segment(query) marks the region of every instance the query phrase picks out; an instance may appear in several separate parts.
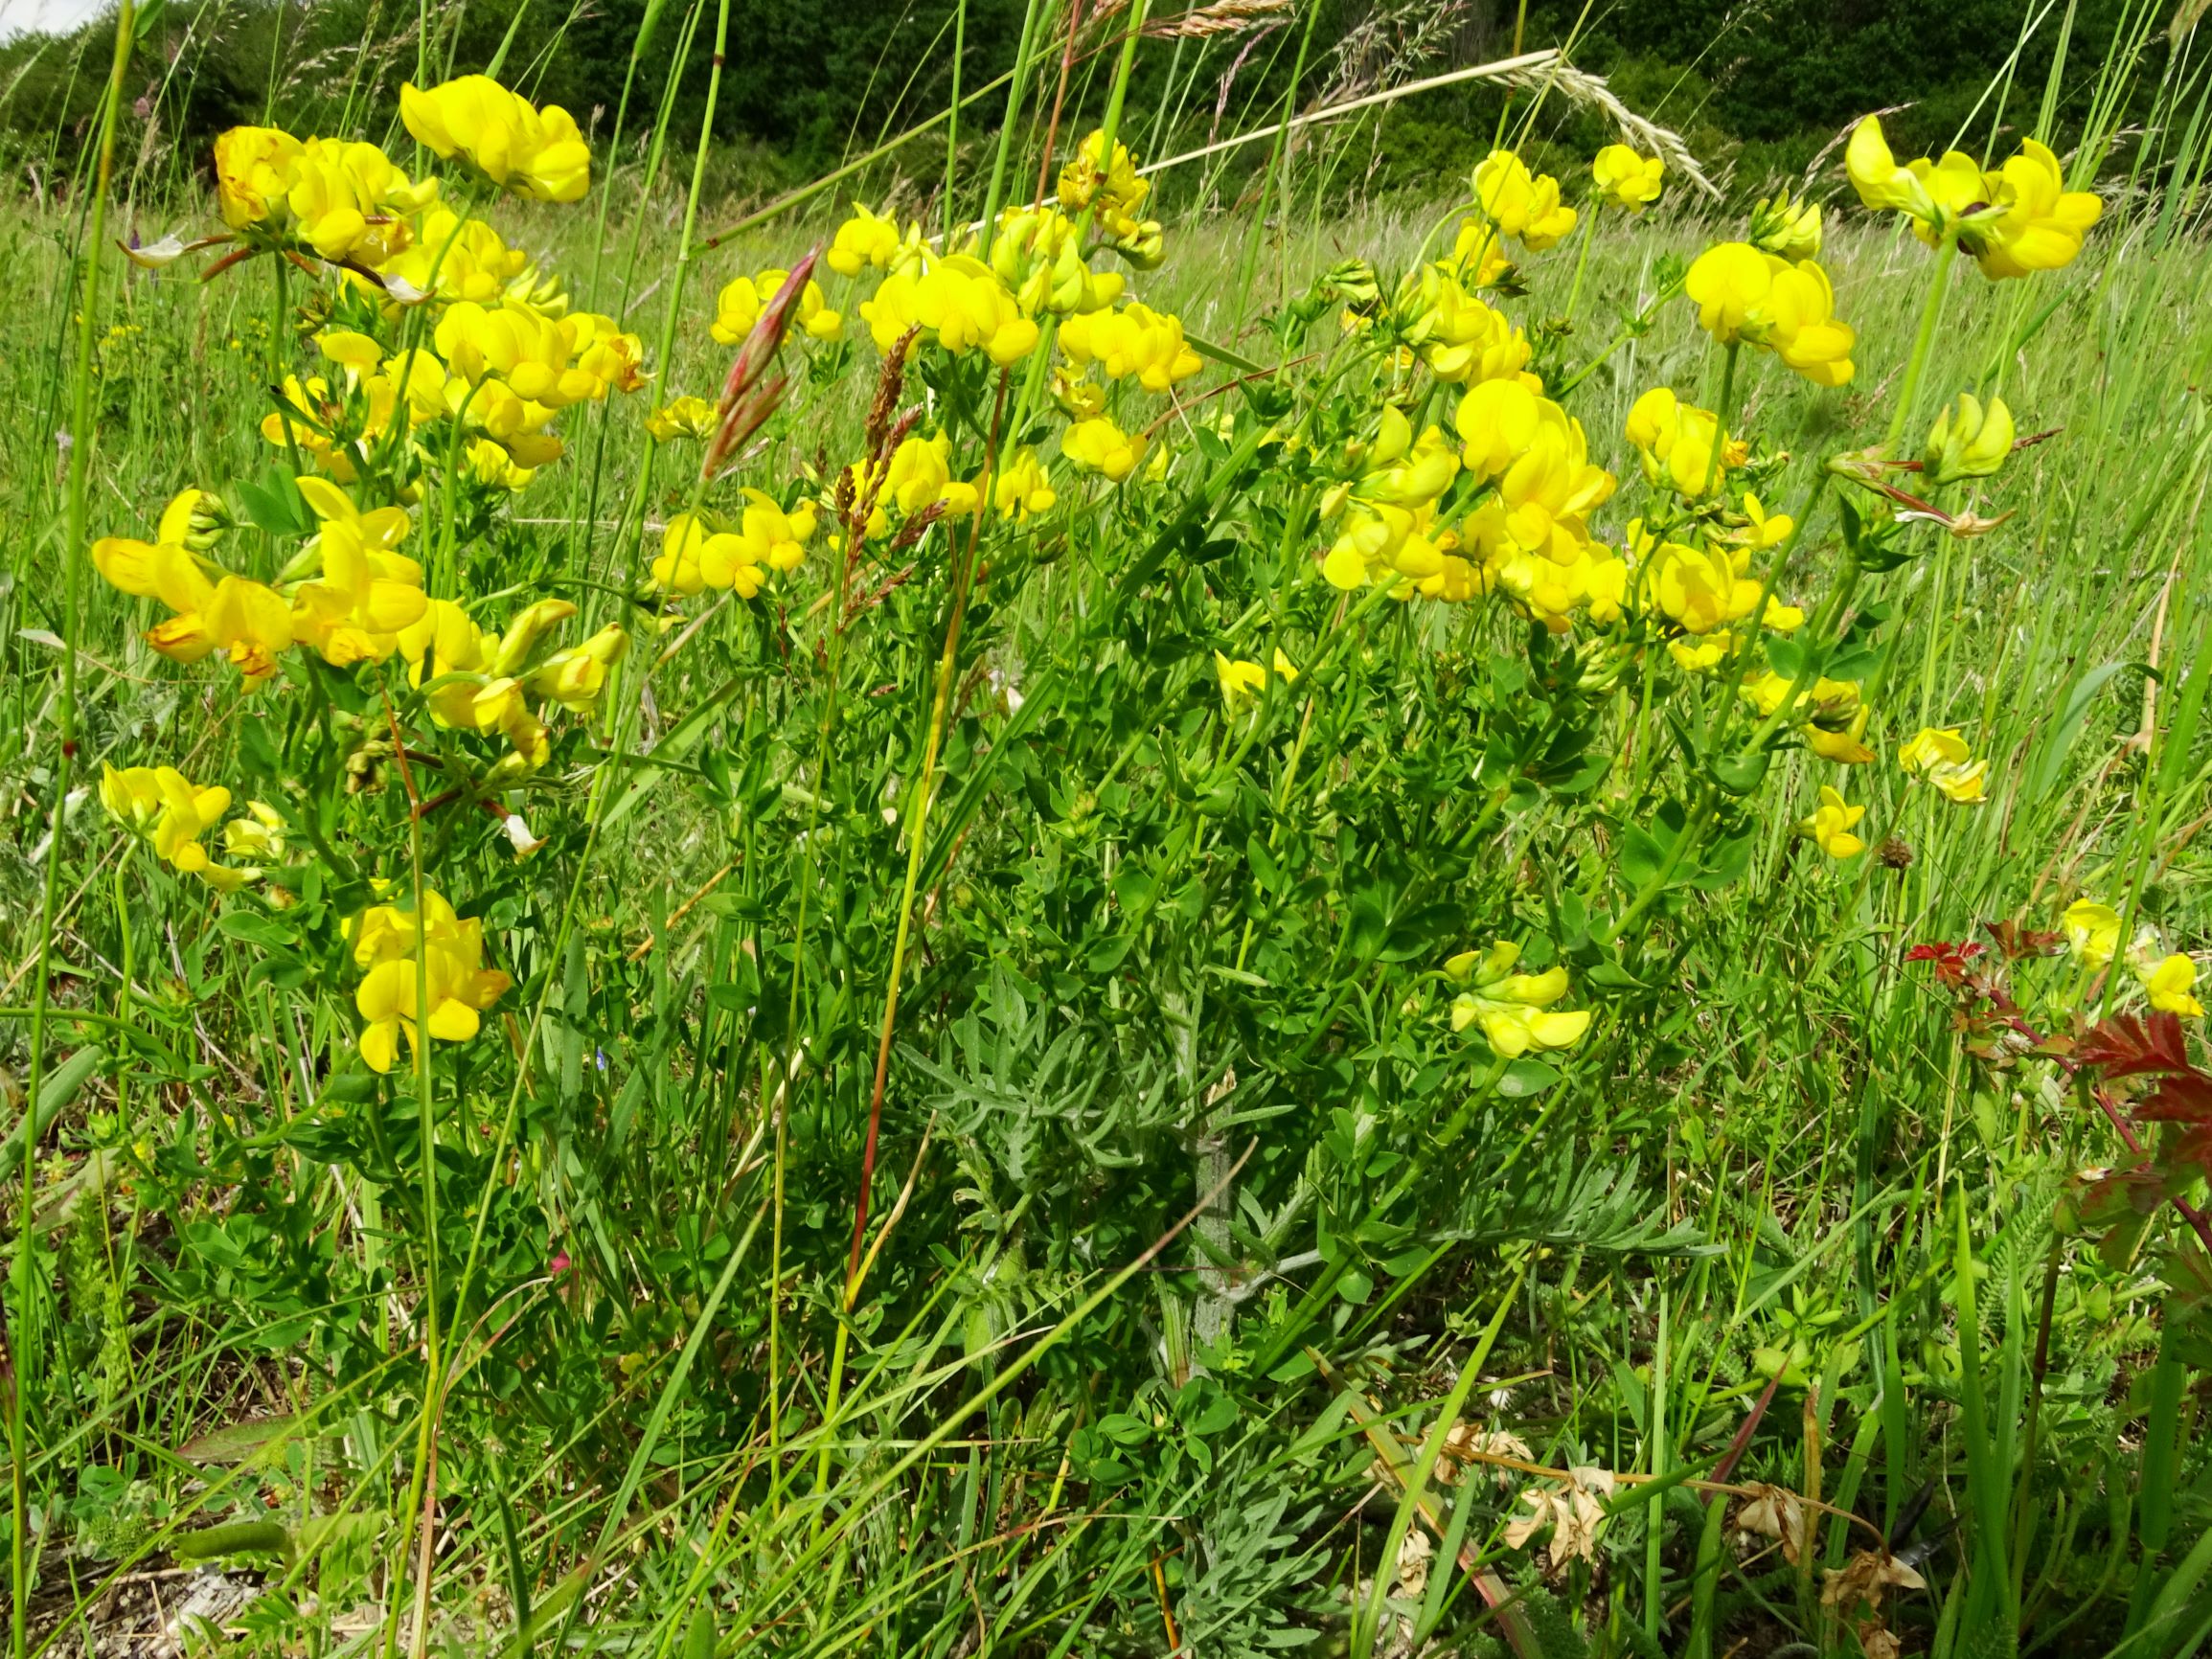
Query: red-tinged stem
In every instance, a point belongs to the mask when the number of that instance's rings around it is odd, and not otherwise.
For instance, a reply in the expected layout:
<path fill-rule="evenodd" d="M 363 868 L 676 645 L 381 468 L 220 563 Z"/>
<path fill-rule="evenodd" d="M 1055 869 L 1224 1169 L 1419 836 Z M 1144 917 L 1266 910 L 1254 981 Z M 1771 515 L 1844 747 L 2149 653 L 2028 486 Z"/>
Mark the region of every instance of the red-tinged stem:
<path fill-rule="evenodd" d="M 941 658 L 931 725 L 909 824 L 909 861 L 874 1075 L 870 1112 L 855 1206 L 845 1299 L 849 1308 L 857 1291 L 869 1205 L 904 956 L 943 734 L 948 721 L 962 624 L 971 589 L 982 523 L 991 508 L 995 488 L 996 462 L 1011 375 L 1001 371 L 977 508 L 971 519 L 966 552 L 954 573 L 950 613 Z"/>
<path fill-rule="evenodd" d="M 2105 1090 L 2091 1086 L 2091 1094 L 2130 1152 L 2139 1157 L 2145 1153 L 2145 1148 Z M 2212 1217 L 2177 1193 L 2169 1195 L 2169 1200 L 2196 1233 L 2208 1255 L 2212 1255 Z"/>

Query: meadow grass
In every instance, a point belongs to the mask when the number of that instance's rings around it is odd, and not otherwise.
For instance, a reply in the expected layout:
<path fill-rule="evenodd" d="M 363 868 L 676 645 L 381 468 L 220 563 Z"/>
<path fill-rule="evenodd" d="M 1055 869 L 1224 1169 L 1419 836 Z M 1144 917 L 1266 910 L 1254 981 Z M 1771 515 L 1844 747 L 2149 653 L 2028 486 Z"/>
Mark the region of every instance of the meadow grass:
<path fill-rule="evenodd" d="M 73 462 L 90 534 L 143 534 L 176 489 L 257 482 L 287 458 L 257 433 L 309 288 L 264 259 L 208 284 L 187 263 L 114 281 L 74 373 L 83 215 L 23 205 L 4 217 L 5 520 L 1 1055 L 26 1073 L 34 975 L 52 985 L 31 1229 L 9 1303 L 25 1418 L 31 1643 L 88 1643 L 109 1580 L 164 1553 L 259 1567 L 245 1638 L 271 1651 L 1097 1653 L 1744 1651 L 2189 1652 L 2211 1627 L 2212 1508 L 2195 1438 L 2201 1319 L 2158 1204 L 2104 1249 L 2060 1221 L 2077 1171 L 2125 1160 L 2084 1083 L 1979 1026 L 1908 947 L 2047 927 L 2083 896 L 2201 947 L 2212 738 L 2201 729 L 2212 310 L 2191 225 L 2154 194 L 2107 216 L 2077 263 L 2030 284 L 1955 281 L 1904 425 L 1917 434 L 1955 391 L 2000 391 L 2035 442 L 1972 495 L 1987 534 L 1929 534 L 1855 592 L 1877 761 L 1847 772 L 1784 746 L 1712 880 L 1667 886 L 1633 928 L 1626 848 L 1696 785 L 1631 677 L 1592 702 L 1594 785 L 1494 786 L 1484 747 L 1546 662 L 1501 603 L 1339 607 L 1310 567 L 1327 539 L 1286 485 L 1216 489 L 1292 374 L 1168 418 L 1169 478 L 1002 533 L 969 600 L 950 526 L 829 639 L 825 553 L 751 602 L 699 601 L 660 651 L 633 591 L 688 487 L 639 437 L 649 404 L 718 390 L 730 357 L 705 332 L 722 281 L 797 258 L 836 217 L 782 220 L 678 259 L 697 200 L 662 186 L 579 207 L 480 210 L 648 344 L 652 391 L 578 409 L 564 460 L 432 560 L 432 580 L 511 608 L 549 591 L 639 634 L 625 677 L 517 804 L 548 844 L 526 859 L 466 809 L 413 820 L 372 699 L 319 719 L 148 648 L 148 607 L 84 578 L 82 619 L 63 614 Z M 1770 511 L 1811 500 L 1825 457 L 1878 443 L 1901 396 L 1930 269 L 1921 245 L 1853 209 L 1831 215 L 1824 252 L 1860 373 L 1827 392 L 1746 354 L 1733 379 L 1679 298 L 1641 314 L 1732 217 L 1679 205 L 1601 220 L 1560 365 L 1623 337 L 1571 398 L 1601 464 L 1634 479 L 1623 424 L 1647 386 L 1738 411 Z M 392 1086 L 360 1071 L 335 875 L 287 908 L 216 898 L 101 816 L 102 761 L 250 782 L 390 877 L 436 863 L 518 981 L 481 1036 Z M 1269 211 L 1191 218 L 1135 291 L 1204 340 L 1268 368 L 1291 353 L 1284 312 L 1350 258 L 1396 280 L 1458 203 L 1345 204 L 1310 163 Z M 1588 1046 L 1513 1069 L 1451 1043 L 1434 969 L 1452 952 L 1525 933 L 1574 964 Z M 877 361 L 862 340 L 817 352 L 736 476 L 779 489 L 859 455 Z M 1280 638 L 1317 685 L 1245 740 L 1217 713 L 1213 648 Z M 1992 768 L 1987 804 L 1961 808 L 1904 777 L 1893 752 L 1921 726 L 1957 726 Z M 884 995 L 911 924 L 863 1274 L 847 1265 Z M 2127 982 L 2031 952 L 2006 968 L 2029 1007 L 2091 1021 Z M 1861 856 L 1831 863 L 1792 832 L 1832 780 L 1866 807 Z M 59 660 L 78 646 L 76 785 L 51 842 Z M 1794 546 L 1782 586 L 1814 605 L 1841 559 L 1831 510 Z M 1562 310 L 1576 243 L 1525 262 L 1530 324 Z M 189 190 L 123 203 L 125 237 L 208 218 Z M 973 388 L 947 375 L 907 393 L 980 440 Z M 946 616 L 969 618 L 950 720 L 931 712 Z M 243 527 L 225 557 L 273 578 L 285 536 Z M 909 804 L 942 741 L 940 821 L 908 838 Z M 1690 691 L 1676 716 L 1725 722 L 1728 699 Z M 1295 342 L 1334 348 L 1334 296 Z"/>

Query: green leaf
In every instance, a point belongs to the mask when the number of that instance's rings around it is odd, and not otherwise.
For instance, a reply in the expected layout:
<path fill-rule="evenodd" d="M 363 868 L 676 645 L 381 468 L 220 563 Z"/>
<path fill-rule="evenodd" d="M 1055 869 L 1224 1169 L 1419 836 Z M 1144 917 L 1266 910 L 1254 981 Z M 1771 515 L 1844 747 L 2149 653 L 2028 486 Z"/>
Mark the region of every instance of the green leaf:
<path fill-rule="evenodd" d="M 290 474 L 273 466 L 259 483 L 239 481 L 235 489 L 252 524 L 278 538 L 298 538 L 312 534 L 318 523 Z"/>
<path fill-rule="evenodd" d="M 294 930 L 274 917 L 255 910 L 228 910 L 217 919 L 217 927 L 227 937 L 261 948 L 272 950 L 290 950 L 298 944 L 298 937 Z"/>
<path fill-rule="evenodd" d="M 1118 968 L 1129 953 L 1135 942 L 1135 933 L 1126 932 L 1107 936 L 1095 942 L 1085 954 L 1085 966 L 1094 974 L 1109 973 Z"/>
<path fill-rule="evenodd" d="M 1496 1089 L 1500 1095 L 1516 1099 L 1531 1097 L 1550 1088 L 1560 1080 L 1562 1075 L 1557 1069 L 1542 1061 L 1523 1057 L 1511 1062 L 1498 1079 Z"/>
<path fill-rule="evenodd" d="M 1263 838 L 1255 832 L 1247 838 L 1246 849 L 1247 862 L 1255 881 L 1262 889 L 1271 894 L 1278 893 L 1282 890 L 1282 875 L 1278 863 Z"/>
<path fill-rule="evenodd" d="M 1348 947 L 1356 959 L 1364 962 L 1377 960 L 1389 937 L 1389 920 L 1380 898 L 1371 890 L 1353 896 L 1350 907 Z"/>

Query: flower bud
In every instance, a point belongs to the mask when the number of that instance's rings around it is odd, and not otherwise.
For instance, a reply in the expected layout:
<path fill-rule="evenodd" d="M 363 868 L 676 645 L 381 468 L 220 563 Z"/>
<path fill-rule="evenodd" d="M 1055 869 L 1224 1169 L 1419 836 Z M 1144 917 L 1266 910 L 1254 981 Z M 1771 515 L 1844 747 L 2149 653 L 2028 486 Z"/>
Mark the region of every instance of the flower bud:
<path fill-rule="evenodd" d="M 1752 211 L 1747 240 L 1761 250 L 1793 261 L 1816 257 L 1821 245 L 1821 214 L 1818 205 L 1803 198 L 1793 201 L 1787 193 L 1760 201 Z"/>
<path fill-rule="evenodd" d="M 499 643 L 490 667 L 490 674 L 502 676 L 514 674 L 528 659 L 536 644 L 546 630 L 576 614 L 576 606 L 568 601 L 544 600 L 534 602 L 514 618 Z"/>
<path fill-rule="evenodd" d="M 1963 393 L 1939 416 L 1927 441 L 1922 459 L 1927 483 L 1940 485 L 1965 478 L 1990 476 L 1998 471 L 2012 448 L 2015 435 L 2013 417 L 2001 398 L 1992 397 L 1986 407 L 1971 394 Z"/>
<path fill-rule="evenodd" d="M 156 541 L 180 545 L 196 554 L 211 553 L 222 534 L 235 526 L 235 517 L 221 498 L 214 492 L 189 487 L 172 498 L 160 518 Z"/>

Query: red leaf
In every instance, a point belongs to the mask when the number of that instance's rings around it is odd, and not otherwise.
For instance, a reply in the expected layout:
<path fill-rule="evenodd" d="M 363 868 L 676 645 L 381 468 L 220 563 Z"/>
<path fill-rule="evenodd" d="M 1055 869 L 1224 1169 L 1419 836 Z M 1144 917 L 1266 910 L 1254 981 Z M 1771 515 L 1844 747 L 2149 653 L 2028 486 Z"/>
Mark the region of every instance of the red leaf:
<path fill-rule="evenodd" d="M 2212 1079 L 2193 1069 L 2181 1074 L 2163 1079 L 2154 1093 L 2136 1108 L 2134 1114 L 2138 1119 L 2149 1122 L 2212 1123 Z"/>
<path fill-rule="evenodd" d="M 2178 1015 L 2156 1011 L 2145 1021 L 2129 1014 L 2114 1015 L 2084 1034 L 2076 1052 L 2081 1063 L 2101 1069 L 2109 1079 L 2190 1071 L 2183 1030 Z"/>

